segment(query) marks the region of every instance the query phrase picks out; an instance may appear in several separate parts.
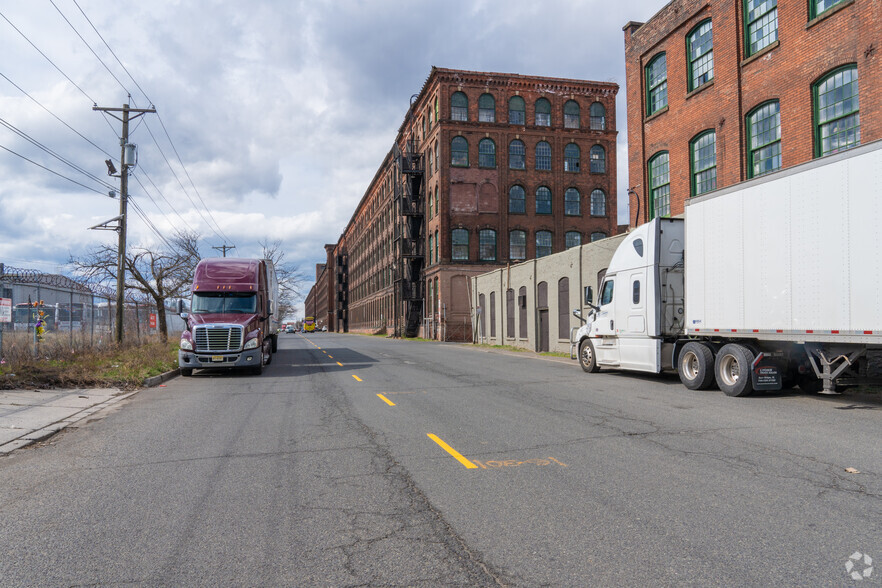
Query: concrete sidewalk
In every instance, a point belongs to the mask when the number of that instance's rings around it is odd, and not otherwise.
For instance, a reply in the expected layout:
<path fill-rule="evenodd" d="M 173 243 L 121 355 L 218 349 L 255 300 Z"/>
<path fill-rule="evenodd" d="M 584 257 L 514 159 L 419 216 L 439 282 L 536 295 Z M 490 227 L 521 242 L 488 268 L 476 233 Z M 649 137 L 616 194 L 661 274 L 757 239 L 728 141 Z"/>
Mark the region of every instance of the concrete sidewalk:
<path fill-rule="evenodd" d="M 0 391 L 0 455 L 5 455 L 15 450 L 46 438 L 65 428 L 137 393 L 137 391 L 126 392 L 115 389 L 80 389 L 76 390 L 20 390 Z"/>

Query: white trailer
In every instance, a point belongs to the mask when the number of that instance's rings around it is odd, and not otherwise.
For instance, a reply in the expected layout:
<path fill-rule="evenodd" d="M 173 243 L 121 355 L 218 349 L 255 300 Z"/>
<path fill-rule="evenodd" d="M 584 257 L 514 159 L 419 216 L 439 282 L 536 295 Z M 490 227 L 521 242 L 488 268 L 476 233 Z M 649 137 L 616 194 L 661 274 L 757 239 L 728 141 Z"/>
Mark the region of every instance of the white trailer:
<path fill-rule="evenodd" d="M 803 389 L 833 393 L 839 387 L 882 377 L 882 306 L 876 298 L 882 290 L 882 188 L 882 141 L 863 146 L 689 200 L 683 219 L 656 219 L 633 230 L 614 253 L 601 288 L 599 305 L 574 313 L 585 322 L 574 337 L 582 367 L 590 373 L 604 367 L 657 373 L 675 369 L 689 389 L 707 389 L 715 383 L 729 396 L 745 396 L 756 390 L 777 390 L 799 384 Z"/>

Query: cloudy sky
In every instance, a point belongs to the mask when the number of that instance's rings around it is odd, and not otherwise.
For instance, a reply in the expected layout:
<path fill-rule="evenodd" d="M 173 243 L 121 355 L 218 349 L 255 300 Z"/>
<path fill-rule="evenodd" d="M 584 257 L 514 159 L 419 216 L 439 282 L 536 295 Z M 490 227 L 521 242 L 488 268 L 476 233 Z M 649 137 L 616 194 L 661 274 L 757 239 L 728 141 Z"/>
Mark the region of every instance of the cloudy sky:
<path fill-rule="evenodd" d="M 129 215 L 129 245 L 157 248 L 178 229 L 202 235 L 204 256 L 220 255 L 210 247 L 234 243 L 236 256 L 259 255 L 261 241 L 281 241 L 288 260 L 312 278 L 315 264 L 324 260 L 323 244 L 336 242 L 394 139 L 412 95 L 419 92 L 433 65 L 438 67 L 617 82 L 620 86 L 617 105 L 619 129 L 619 193 L 627 186 L 623 25 L 630 20 L 645 21 L 663 7 L 664 0 L 615 2 L 564 0 L 385 1 L 165 0 L 121 4 L 107 0 L 32 0 L 0 2 L 0 227 L 0 261 L 10 266 L 65 273 L 67 260 L 103 242 L 115 243 L 116 233 L 87 229 L 118 215 L 119 202 L 106 194 L 119 180 L 109 177 L 104 160 L 112 156 L 118 168 L 120 122 L 91 107 L 154 106 L 159 114 L 147 114 L 132 123 L 130 141 L 138 145 L 138 163 L 130 182 L 130 195 L 150 224 L 135 212 Z M 626 222 L 628 210 L 619 204 L 619 222 Z"/>

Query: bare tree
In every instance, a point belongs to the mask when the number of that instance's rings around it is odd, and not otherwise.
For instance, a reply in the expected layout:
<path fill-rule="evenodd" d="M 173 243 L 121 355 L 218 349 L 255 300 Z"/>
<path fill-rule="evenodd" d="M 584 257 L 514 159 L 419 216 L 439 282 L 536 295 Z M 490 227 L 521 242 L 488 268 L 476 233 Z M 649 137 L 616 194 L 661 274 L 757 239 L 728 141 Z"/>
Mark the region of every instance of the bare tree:
<path fill-rule="evenodd" d="M 279 319 L 283 320 L 293 308 L 296 300 L 302 297 L 302 287 L 306 280 L 304 274 L 294 265 L 285 261 L 285 255 L 280 239 L 271 243 L 264 241 L 259 242 L 262 248 L 262 258 L 271 260 L 275 268 L 280 289 L 278 305 L 279 313 Z"/>
<path fill-rule="evenodd" d="M 167 299 L 183 297 L 192 281 L 194 270 L 200 259 L 197 234 L 189 233 L 179 233 L 168 242 L 170 246 L 163 250 L 156 250 L 143 247 L 132 247 L 127 250 L 125 263 L 126 267 L 126 289 L 139 292 L 153 300 L 157 306 L 158 328 L 161 338 L 164 342 L 168 337 L 165 303 Z M 91 250 L 81 258 L 71 258 L 70 262 L 74 267 L 75 272 L 94 282 L 101 283 L 115 282 L 117 270 L 117 247 L 110 245 L 101 245 Z"/>

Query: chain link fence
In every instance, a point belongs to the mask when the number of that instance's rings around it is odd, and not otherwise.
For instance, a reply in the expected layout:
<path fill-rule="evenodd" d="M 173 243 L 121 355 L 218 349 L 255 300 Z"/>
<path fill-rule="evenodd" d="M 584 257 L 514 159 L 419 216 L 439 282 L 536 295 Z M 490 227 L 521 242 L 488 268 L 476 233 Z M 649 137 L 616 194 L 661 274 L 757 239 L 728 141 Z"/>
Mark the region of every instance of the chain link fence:
<path fill-rule="evenodd" d="M 116 345 L 114 337 L 114 327 L 116 319 L 116 294 L 114 290 L 100 285 L 83 283 L 62 275 L 44 273 L 37 270 L 8 267 L 0 263 L 0 298 L 7 299 L 12 312 L 8 322 L 0 322 L 0 358 L 31 356 L 54 357 L 85 347 L 104 347 Z M 124 326 L 126 341 L 139 342 L 152 338 L 157 332 L 158 317 L 156 305 L 145 299 L 128 294 L 125 299 Z M 166 312 L 170 334 L 179 326 L 180 318 L 172 312 Z"/>

